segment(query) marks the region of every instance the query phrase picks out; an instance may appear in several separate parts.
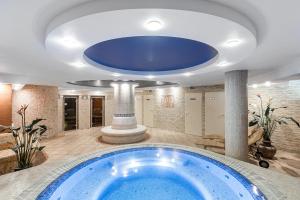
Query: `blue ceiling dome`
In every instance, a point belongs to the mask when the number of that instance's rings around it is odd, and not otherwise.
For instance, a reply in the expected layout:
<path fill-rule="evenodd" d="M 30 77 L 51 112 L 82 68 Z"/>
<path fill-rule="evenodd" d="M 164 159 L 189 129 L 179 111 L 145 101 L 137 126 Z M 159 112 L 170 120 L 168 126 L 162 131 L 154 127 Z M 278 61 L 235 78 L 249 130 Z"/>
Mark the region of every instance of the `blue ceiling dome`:
<path fill-rule="evenodd" d="M 197 41 L 183 38 L 162 36 L 136 36 L 134 37 L 129 37 L 119 38 L 101 42 L 94 45 L 85 50 L 84 55 L 89 59 L 95 63 L 120 70 L 127 70 L 141 72 L 159 72 L 184 69 L 196 66 L 207 62 L 215 57 L 219 53 L 216 49 L 204 43 Z"/>

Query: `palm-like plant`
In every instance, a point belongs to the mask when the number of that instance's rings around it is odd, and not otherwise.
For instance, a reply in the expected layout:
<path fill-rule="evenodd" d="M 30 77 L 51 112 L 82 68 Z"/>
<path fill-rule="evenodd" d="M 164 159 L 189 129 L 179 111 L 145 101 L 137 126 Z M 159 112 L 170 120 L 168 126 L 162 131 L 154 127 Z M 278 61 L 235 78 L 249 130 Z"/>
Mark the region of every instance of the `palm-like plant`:
<path fill-rule="evenodd" d="M 43 134 L 47 131 L 47 127 L 44 125 L 37 125 L 42 121 L 46 119 L 36 119 L 32 121 L 29 125 L 26 125 L 26 110 L 28 106 L 29 105 L 22 105 L 20 109 L 19 109 L 17 113 L 21 116 L 22 120 L 21 127 L 16 128 L 12 127 L 11 126 L 11 131 L 15 140 L 16 145 L 11 149 L 16 153 L 16 155 L 18 164 L 18 168 L 16 169 L 23 169 L 27 168 L 32 167 L 33 158 L 36 153 L 36 152 L 41 151 L 46 146 L 40 146 L 40 139 Z"/>
<path fill-rule="evenodd" d="M 258 93 L 257 97 L 259 98 L 259 104 L 256 109 L 255 111 L 250 111 L 251 116 L 252 114 L 252 119 L 249 123 L 249 126 L 259 125 L 258 126 L 263 128 L 264 132 L 263 136 L 264 142 L 271 142 L 271 137 L 274 132 L 278 126 L 284 124 L 288 124 L 288 121 L 295 123 L 300 129 L 300 125 L 299 122 L 294 119 L 293 117 L 283 116 L 278 116 L 273 113 L 279 109 L 286 109 L 287 107 L 288 106 L 276 107 L 272 107 L 272 99 L 271 97 L 265 106 L 264 107 L 262 98 Z"/>

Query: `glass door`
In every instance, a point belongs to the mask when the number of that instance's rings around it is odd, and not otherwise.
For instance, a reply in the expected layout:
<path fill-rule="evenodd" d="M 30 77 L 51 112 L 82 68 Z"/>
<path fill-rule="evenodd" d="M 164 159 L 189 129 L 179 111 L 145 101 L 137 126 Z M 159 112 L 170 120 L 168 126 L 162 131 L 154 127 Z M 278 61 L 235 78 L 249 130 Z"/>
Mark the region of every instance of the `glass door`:
<path fill-rule="evenodd" d="M 78 97 L 76 96 L 65 96 L 64 99 L 64 131 L 73 130 L 77 129 L 77 123 L 78 125 L 77 118 L 78 109 L 77 111 L 78 100 Z"/>
<path fill-rule="evenodd" d="M 104 104 L 104 97 L 91 97 L 91 127 L 96 127 L 105 125 L 104 124 Z"/>

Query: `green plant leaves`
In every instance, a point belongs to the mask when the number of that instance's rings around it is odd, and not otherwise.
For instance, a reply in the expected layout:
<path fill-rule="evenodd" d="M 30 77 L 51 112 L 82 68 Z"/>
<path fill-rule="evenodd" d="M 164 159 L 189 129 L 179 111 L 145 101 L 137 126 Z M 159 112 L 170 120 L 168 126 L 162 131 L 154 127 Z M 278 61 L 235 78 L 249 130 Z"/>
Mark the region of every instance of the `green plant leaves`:
<path fill-rule="evenodd" d="M 288 117 L 284 116 L 276 117 L 274 113 L 277 109 L 286 109 L 287 107 L 288 106 L 272 107 L 272 103 L 271 98 L 267 103 L 265 107 L 263 103 L 263 98 L 258 93 L 257 97 L 259 98 L 259 102 L 260 106 L 256 107 L 258 110 L 254 111 L 250 111 L 248 112 L 252 115 L 252 119 L 249 123 L 249 126 L 259 125 L 258 126 L 263 128 L 264 132 L 263 136 L 265 140 L 270 140 L 270 138 L 277 127 L 277 125 L 287 125 L 290 120 L 300 128 L 300 125 L 298 121 L 297 121 L 292 117 Z"/>
<path fill-rule="evenodd" d="M 18 110 L 18 114 L 20 114 L 22 119 L 22 123 L 21 127 L 15 128 L 11 128 L 13 136 L 14 136 L 16 144 L 12 149 L 16 154 L 19 169 L 23 169 L 28 168 L 32 166 L 32 159 L 36 152 L 37 151 L 41 151 L 46 147 L 44 146 L 39 146 L 39 142 L 38 142 L 42 134 L 44 134 L 47 130 L 47 126 L 43 125 L 37 125 L 42 121 L 46 119 L 44 119 L 38 118 L 34 120 L 28 125 L 26 125 L 26 118 L 25 120 L 26 115 L 25 113 L 28 106 L 29 105 L 24 105 Z"/>
<path fill-rule="evenodd" d="M 46 119 L 36 118 L 38 119 L 33 120 L 30 125 L 26 126 L 26 128 L 27 130 L 25 131 L 31 131 L 34 126 L 40 122 Z"/>
<path fill-rule="evenodd" d="M 299 122 L 294 119 L 293 117 L 288 117 L 284 116 L 279 118 L 281 119 L 279 120 L 283 121 L 283 119 L 289 120 L 296 124 L 300 129 L 300 125 Z"/>
<path fill-rule="evenodd" d="M 253 120 L 249 122 L 249 125 L 250 127 L 258 124 L 258 121 L 257 120 Z"/>
<path fill-rule="evenodd" d="M 270 105 L 268 105 L 265 111 L 265 116 L 268 117 L 270 113 Z"/>

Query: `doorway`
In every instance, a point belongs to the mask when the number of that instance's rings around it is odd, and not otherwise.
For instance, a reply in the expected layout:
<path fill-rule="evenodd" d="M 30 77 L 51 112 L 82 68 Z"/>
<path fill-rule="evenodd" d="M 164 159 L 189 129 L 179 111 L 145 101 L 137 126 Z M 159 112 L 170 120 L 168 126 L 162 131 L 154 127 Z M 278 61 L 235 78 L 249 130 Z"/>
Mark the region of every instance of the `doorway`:
<path fill-rule="evenodd" d="M 104 113 L 105 113 L 104 107 L 105 109 L 105 97 L 101 96 L 102 97 L 91 97 L 91 127 L 95 127 L 104 126 L 105 117 Z"/>
<path fill-rule="evenodd" d="M 78 96 L 64 96 L 64 131 L 73 130 L 77 129 L 78 125 Z"/>
<path fill-rule="evenodd" d="M 205 135 L 219 135 L 223 137 L 224 137 L 225 133 L 225 123 L 224 119 L 225 107 L 225 96 L 223 91 L 219 91 L 221 92 L 206 92 L 205 95 Z"/>
<path fill-rule="evenodd" d="M 202 93 L 187 93 L 185 96 L 185 133 L 200 136 L 202 136 Z"/>
<path fill-rule="evenodd" d="M 153 127 L 154 115 L 154 100 L 153 95 L 147 95 L 143 96 L 143 124 L 148 127 Z"/>

